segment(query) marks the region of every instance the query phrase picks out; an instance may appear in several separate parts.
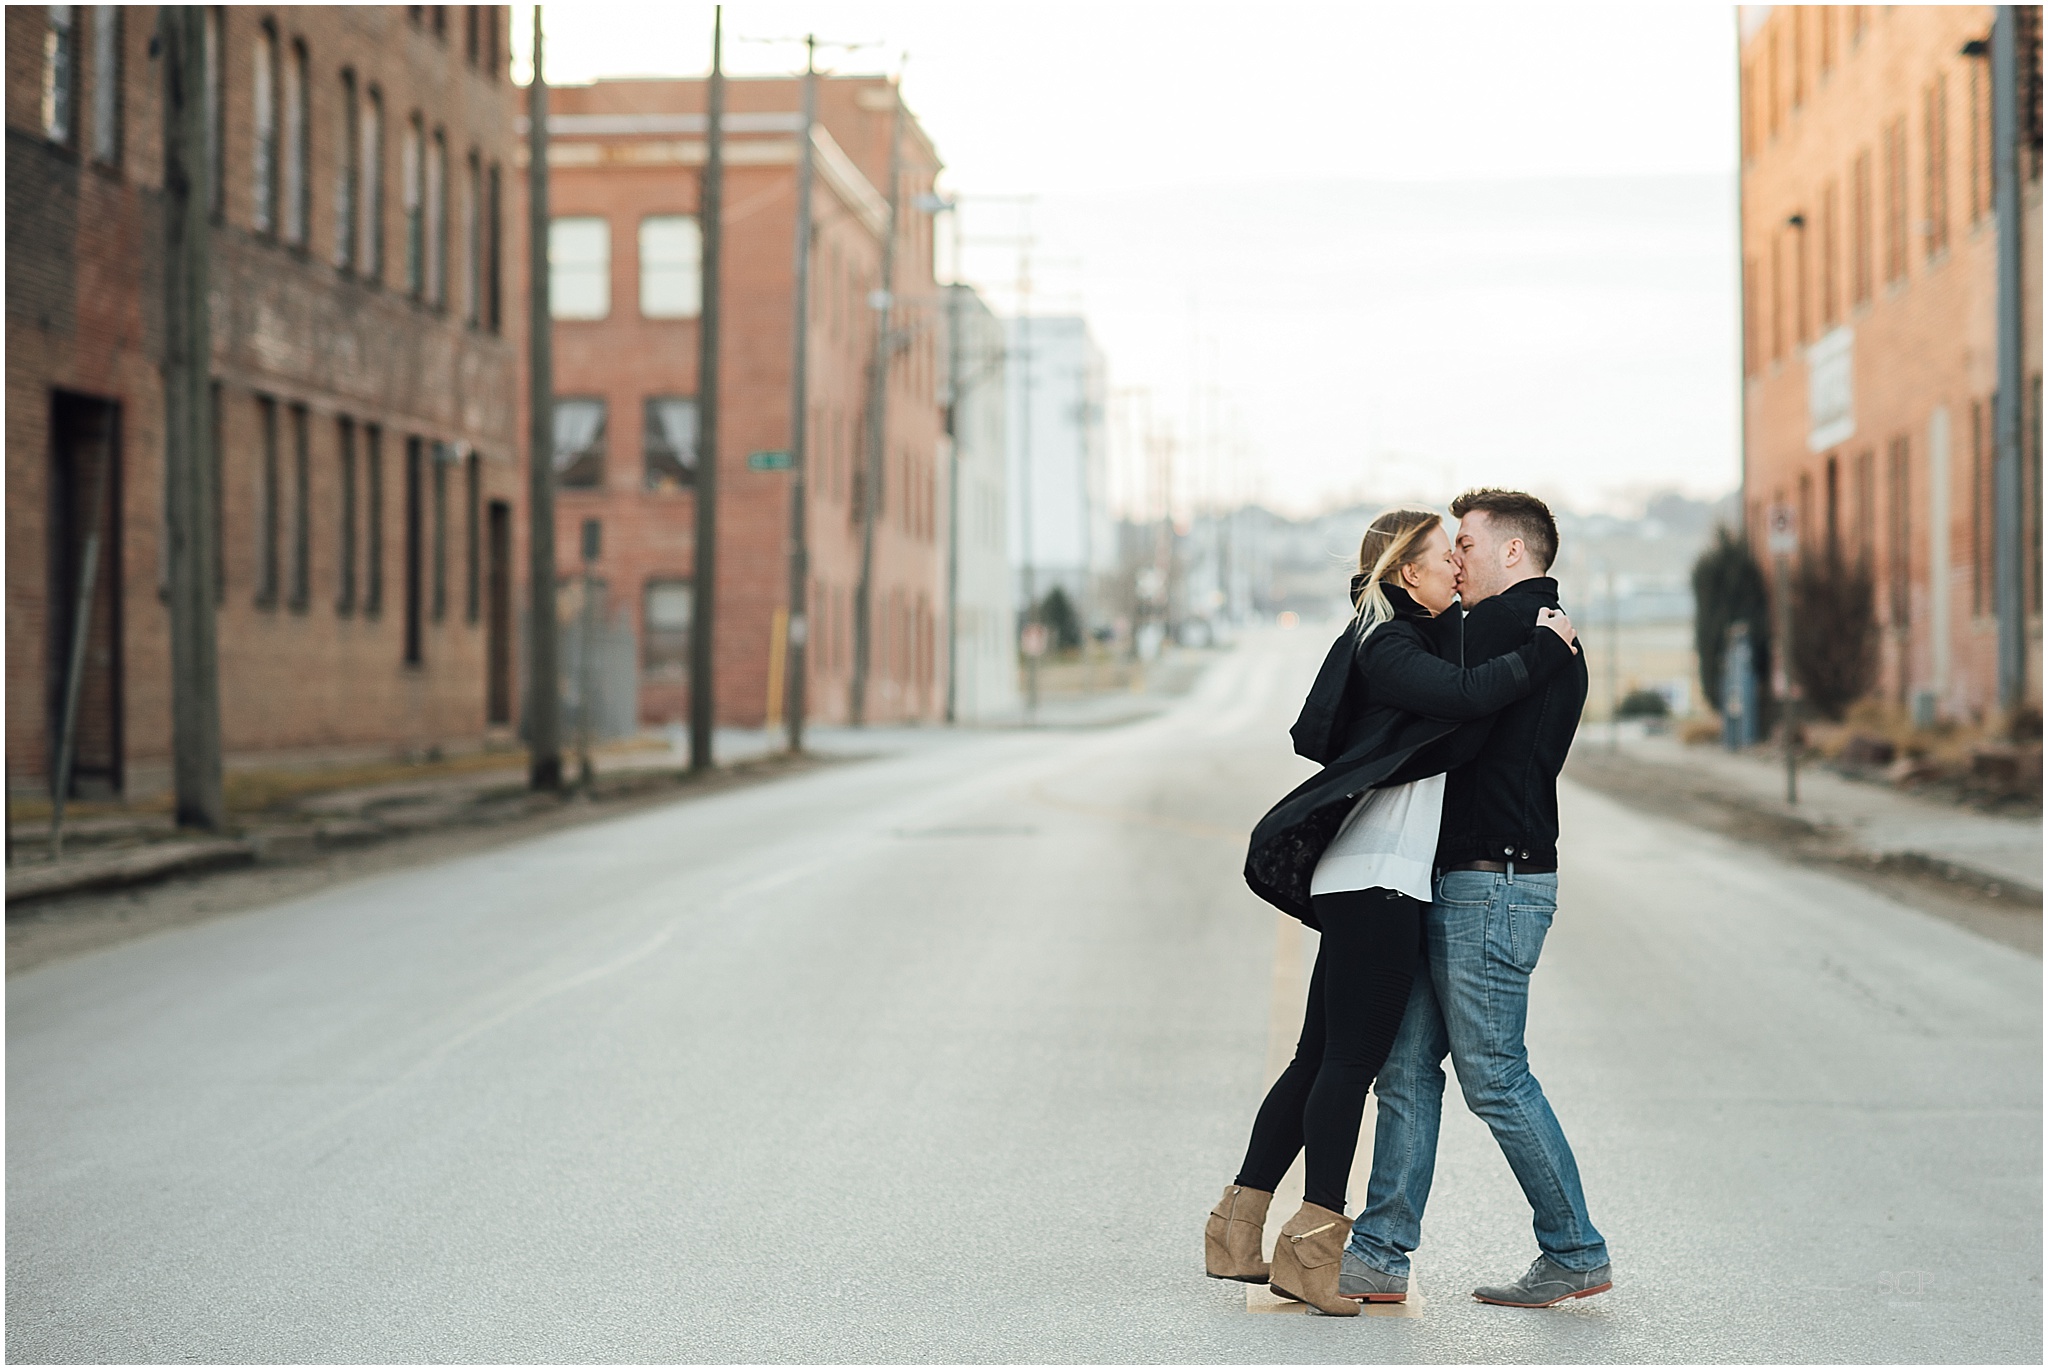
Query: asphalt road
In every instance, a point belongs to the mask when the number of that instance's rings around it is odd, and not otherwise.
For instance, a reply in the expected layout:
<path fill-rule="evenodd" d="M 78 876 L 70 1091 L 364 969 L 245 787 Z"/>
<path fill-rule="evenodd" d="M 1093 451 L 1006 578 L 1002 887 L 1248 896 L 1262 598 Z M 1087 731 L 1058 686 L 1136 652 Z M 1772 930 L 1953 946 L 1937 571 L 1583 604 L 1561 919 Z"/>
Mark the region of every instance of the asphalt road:
<path fill-rule="evenodd" d="M 1201 1277 L 1201 1223 L 1235 1166 L 1312 937 L 1285 936 L 1236 875 L 1250 821 L 1304 772 L 1283 734 L 1324 642 L 1306 630 L 1250 638 L 1164 718 L 1106 731 L 901 736 L 894 756 L 634 815 L 164 933 L 25 972 L 7 983 L 7 1358 L 18 1361 L 2040 1361 L 2042 1355 L 2041 961 L 1853 885 L 1568 787 L 1560 912 L 1535 981 L 1532 1057 L 1573 1140 L 1618 1271 L 1614 1293 L 1546 1312 L 1477 1306 L 1466 1290 L 1517 1273 L 1533 1254 L 1526 1207 L 1484 1129 L 1452 1098 L 1411 1316 L 1338 1319 L 1248 1313 L 1244 1287 Z"/>

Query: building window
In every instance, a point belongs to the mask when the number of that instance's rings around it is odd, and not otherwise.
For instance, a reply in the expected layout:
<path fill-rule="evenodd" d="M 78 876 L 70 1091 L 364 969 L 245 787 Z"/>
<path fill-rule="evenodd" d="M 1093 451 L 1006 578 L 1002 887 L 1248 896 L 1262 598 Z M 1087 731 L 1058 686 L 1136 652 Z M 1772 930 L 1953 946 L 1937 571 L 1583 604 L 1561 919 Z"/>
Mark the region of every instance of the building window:
<path fill-rule="evenodd" d="M 674 397 L 653 397 L 646 400 L 644 434 L 645 488 L 652 490 L 681 488 L 694 484 L 697 459 L 697 409 L 694 399 Z"/>
<path fill-rule="evenodd" d="M 415 298 L 422 298 L 425 288 L 425 171 L 424 136 L 420 118 L 416 113 L 408 120 L 403 139 L 401 159 L 401 192 L 405 226 L 406 286 L 408 294 Z"/>
<path fill-rule="evenodd" d="M 1991 209 L 1989 175 L 1991 164 L 1989 90 L 1985 61 L 1968 62 L 1969 140 L 1968 146 L 1969 216 L 1973 224 Z"/>
<path fill-rule="evenodd" d="M 385 501 L 380 427 L 366 424 L 363 429 L 364 489 L 366 510 L 364 556 L 364 587 L 363 606 L 366 617 L 374 618 L 380 615 L 383 606 Z"/>
<path fill-rule="evenodd" d="M 701 303 L 701 235 L 697 220 L 692 216 L 664 215 L 643 218 L 639 227 L 640 269 L 640 305 L 642 316 L 650 318 L 687 318 L 699 315 Z"/>
<path fill-rule="evenodd" d="M 261 447 L 257 495 L 258 569 L 256 603 L 259 608 L 274 608 L 278 601 L 280 586 L 280 483 L 277 402 L 268 396 L 258 396 Z"/>
<path fill-rule="evenodd" d="M 1866 568 L 1871 567 L 1876 543 L 1876 500 L 1875 452 L 1866 451 L 1855 459 L 1853 471 L 1856 507 L 1856 554 L 1859 565 Z"/>
<path fill-rule="evenodd" d="M 690 639 L 694 601 L 692 584 L 688 579 L 649 579 L 643 589 L 643 667 L 647 675 L 666 680 L 679 681 L 687 678 L 690 654 Z"/>
<path fill-rule="evenodd" d="M 2042 532 L 2043 510 L 2043 420 L 2042 415 L 2043 377 L 2038 372 L 2032 379 L 2030 412 L 2023 421 L 2022 430 L 2027 449 L 2023 470 L 2026 480 L 2022 509 L 2030 526 L 2030 610 L 2037 615 L 2041 614 L 2043 579 L 2043 545 Z"/>
<path fill-rule="evenodd" d="M 207 132 L 207 167 L 212 199 L 211 210 L 216 217 L 224 213 L 225 191 L 222 149 L 224 145 L 222 80 L 223 64 L 223 21 L 219 7 L 207 7 L 203 27 L 205 116 Z"/>
<path fill-rule="evenodd" d="M 479 57 L 479 6 L 464 6 L 464 50 L 466 63 L 473 67 L 477 65 Z"/>
<path fill-rule="evenodd" d="M 1757 329 L 1758 298 L 1757 266 L 1755 258 L 1746 258 L 1742 270 L 1742 340 L 1745 375 L 1754 375 L 1758 369 L 1759 353 Z M 828 486 L 833 484 L 830 477 L 829 450 L 826 460 Z"/>
<path fill-rule="evenodd" d="M 500 167 L 494 162 L 488 172 L 485 307 L 486 328 L 493 334 L 500 333 L 502 325 L 501 303 L 502 297 L 502 204 Z"/>
<path fill-rule="evenodd" d="M 1770 307 L 1771 357 L 1774 362 L 1781 359 L 1784 353 L 1783 253 L 1782 249 L 1783 231 L 1774 229 L 1771 236 L 1770 293 Z"/>
<path fill-rule="evenodd" d="M 1805 9 L 1802 5 L 1786 7 L 1790 15 L 1791 31 L 1790 45 L 1791 61 L 1791 106 L 1796 111 L 1802 107 L 1805 99 L 1805 74 L 1806 60 L 1804 35 Z"/>
<path fill-rule="evenodd" d="M 1795 269 L 1794 286 L 1794 316 L 1797 342 L 1802 345 L 1810 341 L 1812 336 L 1810 322 L 1809 301 L 1811 297 L 1808 268 L 1809 248 L 1808 215 L 1801 212 L 1799 225 L 1793 230 L 1792 247 Z"/>
<path fill-rule="evenodd" d="M 384 267 L 383 205 L 384 201 L 383 158 L 383 104 L 380 91 L 374 86 L 368 89 L 362 113 L 358 142 L 362 181 L 360 230 L 357 241 L 357 266 L 362 276 L 373 281 L 382 281 Z"/>
<path fill-rule="evenodd" d="M 1891 439 L 1888 455 L 1888 508 L 1889 516 L 1887 559 L 1891 626 L 1902 629 L 1909 624 L 1911 582 L 1910 567 L 1911 499 L 1909 439 L 1903 435 Z"/>
<path fill-rule="evenodd" d="M 1899 118 L 1886 128 L 1884 143 L 1885 164 L 1886 282 L 1891 285 L 1903 280 L 1907 270 L 1908 244 L 1906 140 L 1905 119 Z"/>
<path fill-rule="evenodd" d="M 65 5 L 45 6 L 46 22 L 43 37 L 43 55 L 41 117 L 45 134 L 53 143 L 70 144 L 74 132 L 76 80 L 76 7 Z"/>
<path fill-rule="evenodd" d="M 426 455 L 424 441 L 414 435 L 406 438 L 404 481 L 403 554 L 404 563 L 402 660 L 406 665 L 418 665 L 423 659 L 424 565 Z"/>
<path fill-rule="evenodd" d="M 310 561 L 311 471 L 309 445 L 309 413 L 305 405 L 293 405 L 290 410 L 293 449 L 292 476 L 291 553 L 289 607 L 293 612 L 305 613 L 311 604 Z"/>
<path fill-rule="evenodd" d="M 482 315 L 484 235 L 482 174 L 480 154 L 473 148 L 466 158 L 464 183 L 463 228 L 465 271 L 463 309 L 465 323 L 472 328 L 479 327 Z"/>
<path fill-rule="evenodd" d="M 1838 284 L 1839 191 L 1836 182 L 1830 180 L 1823 189 L 1818 229 L 1819 235 L 1821 314 L 1823 329 L 1831 328 L 1840 321 L 1841 311 Z"/>
<path fill-rule="evenodd" d="M 223 386 L 218 380 L 209 384 L 209 408 L 211 439 L 212 510 L 214 527 L 214 584 L 216 605 L 224 604 L 226 584 L 225 489 L 225 452 L 226 442 Z"/>
<path fill-rule="evenodd" d="M 121 92 L 122 70 L 122 6 L 93 6 L 92 35 L 92 150 L 94 161 L 109 167 L 120 165 L 122 145 Z"/>
<path fill-rule="evenodd" d="M 1872 296 L 1874 280 L 1872 167 L 1871 153 L 1866 149 L 1858 154 L 1853 163 L 1851 196 L 1852 280 L 1853 298 L 1858 305 L 1868 302 Z"/>
<path fill-rule="evenodd" d="M 551 316 L 557 319 L 598 320 L 608 316 L 610 280 L 608 221 L 601 217 L 561 217 L 550 222 L 549 252 Z"/>
<path fill-rule="evenodd" d="M 426 211 L 428 298 L 437 309 L 446 308 L 448 291 L 446 206 L 447 192 L 446 141 L 443 131 L 436 129 L 429 143 L 425 190 Z"/>
<path fill-rule="evenodd" d="M 1986 406 L 1982 401 L 1971 401 L 1971 497 L 1970 501 L 1972 564 L 1972 613 L 1981 617 L 1990 611 L 1995 594 L 1995 528 L 1996 524 L 1995 443 L 1988 441 Z"/>
<path fill-rule="evenodd" d="M 269 233 L 276 229 L 276 180 L 278 161 L 278 117 L 276 91 L 277 41 L 275 30 L 266 24 L 261 27 L 253 52 L 252 94 L 253 112 L 252 225 L 258 232 Z"/>
<path fill-rule="evenodd" d="M 344 617 L 352 615 L 356 607 L 357 591 L 357 554 L 359 509 L 355 421 L 345 415 L 337 418 L 338 463 L 340 502 L 337 613 Z"/>
<path fill-rule="evenodd" d="M 1924 96 L 1926 196 L 1925 202 L 1926 250 L 1928 256 L 1933 257 L 1946 250 L 1949 242 L 1946 76 L 1937 76 L 1927 89 Z"/>
<path fill-rule="evenodd" d="M 481 63 L 486 76 L 493 81 L 497 79 L 501 65 L 498 36 L 499 11 L 496 5 L 482 6 L 483 32 L 481 42 Z"/>
<path fill-rule="evenodd" d="M 1769 25 L 1766 43 L 1766 100 L 1769 138 L 1774 140 L 1778 137 L 1781 123 L 1781 98 L 1782 86 L 1780 56 L 1780 39 L 1777 24 Z"/>
<path fill-rule="evenodd" d="M 288 243 L 302 247 L 307 241 L 309 213 L 309 164 L 310 112 L 307 105 L 307 54 L 303 44 L 295 41 L 283 70 L 282 95 L 283 131 L 283 236 Z"/>
<path fill-rule="evenodd" d="M 357 254 L 356 233 L 359 214 L 359 184 L 361 172 L 360 140 L 355 131 L 359 129 L 362 119 L 354 71 L 345 70 L 340 75 L 342 103 L 342 134 L 337 146 L 335 205 L 335 265 L 345 272 L 354 266 Z"/>
<path fill-rule="evenodd" d="M 482 477 L 480 456 L 473 451 L 468 455 L 465 465 L 464 515 L 466 536 L 465 549 L 465 622 L 472 624 L 479 623 L 481 614 L 482 520 Z"/>
<path fill-rule="evenodd" d="M 584 398 L 580 399 L 556 399 L 554 406 L 554 428 L 555 440 L 553 463 L 558 485 L 564 488 L 600 488 L 603 484 L 606 417 L 606 404 L 602 399 Z"/>
<path fill-rule="evenodd" d="M 431 445 L 432 538 L 431 581 L 431 617 L 436 624 L 445 620 L 447 604 L 448 505 L 447 476 L 449 468 L 457 459 L 453 450 L 447 443 L 436 442 Z"/>

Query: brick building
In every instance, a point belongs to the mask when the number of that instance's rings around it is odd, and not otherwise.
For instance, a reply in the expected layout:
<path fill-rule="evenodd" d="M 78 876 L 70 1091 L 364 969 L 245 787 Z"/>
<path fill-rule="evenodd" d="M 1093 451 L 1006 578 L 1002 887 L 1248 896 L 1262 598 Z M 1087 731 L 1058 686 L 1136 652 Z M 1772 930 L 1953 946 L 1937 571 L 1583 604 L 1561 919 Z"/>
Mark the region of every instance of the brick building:
<path fill-rule="evenodd" d="M 630 624 L 638 642 L 640 718 L 651 724 L 686 718 L 693 564 L 701 230 L 696 216 L 705 145 L 705 81 L 609 80 L 550 89 L 550 203 L 560 567 L 565 583 L 580 573 L 581 526 L 600 522 L 606 615 Z M 795 79 L 727 80 L 723 349 L 719 414 L 719 557 L 715 660 L 718 721 L 756 727 L 779 712 L 776 639 L 787 605 L 790 474 L 772 456 L 790 449 L 796 154 L 801 88 Z M 882 78 L 819 78 L 809 363 L 810 717 L 845 720 L 853 668 L 868 364 L 876 331 L 868 297 L 879 283 L 895 90 Z M 932 146 L 910 115 L 904 114 L 895 318 L 900 343 L 891 358 L 874 559 L 870 720 L 938 718 L 944 709 L 945 472 L 939 458 L 944 309 L 933 274 L 932 219 L 914 206 L 940 169 Z"/>
<path fill-rule="evenodd" d="M 1745 515 L 1761 560 L 1772 506 L 1795 510 L 1801 549 L 1830 549 L 1871 569 L 1881 632 L 1879 693 L 1922 718 L 1981 719 L 1997 706 L 1994 395 L 1997 389 L 1997 226 L 1993 214 L 1992 94 L 1989 61 L 1964 47 L 1991 34 L 1992 7 L 1776 6 L 1743 10 L 1741 56 Z M 2030 658 L 2038 661 L 2041 623 L 2040 10 L 2022 8 L 2020 138 L 2024 331 L 2022 437 L 2026 616 Z M 2042 682 L 2032 669 L 2026 693 L 2038 706 Z"/>
<path fill-rule="evenodd" d="M 505 327 L 502 224 L 514 131 L 502 7 L 231 7 L 209 10 L 207 86 L 215 170 L 211 324 L 219 485 L 219 659 L 223 746 L 229 755 L 383 751 L 477 744 L 512 717 L 513 583 L 519 482 L 516 347 Z M 82 546 L 102 471 L 113 479 L 80 708 L 77 791 L 136 794 L 163 786 L 169 757 L 171 668 L 164 588 L 162 78 L 152 51 L 154 7 L 7 8 L 7 756 L 10 787 L 47 788 Z"/>

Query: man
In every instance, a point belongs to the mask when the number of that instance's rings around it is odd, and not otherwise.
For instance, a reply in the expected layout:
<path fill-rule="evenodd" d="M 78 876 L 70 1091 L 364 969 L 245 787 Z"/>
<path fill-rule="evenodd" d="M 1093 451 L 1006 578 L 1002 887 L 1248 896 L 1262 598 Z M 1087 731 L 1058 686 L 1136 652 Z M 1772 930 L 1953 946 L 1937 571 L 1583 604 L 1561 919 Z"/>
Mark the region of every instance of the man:
<path fill-rule="evenodd" d="M 1556 905 L 1557 782 L 1588 691 L 1583 654 L 1544 686 L 1497 714 L 1475 758 L 1449 772 L 1445 787 L 1433 903 L 1426 917 L 1427 975 L 1417 975 L 1399 1034 L 1374 1087 L 1379 1101 L 1369 1194 L 1341 1261 L 1340 1294 L 1371 1301 L 1402 1301 L 1431 1183 L 1441 1118 L 1445 1055 L 1451 1056 L 1468 1108 L 1487 1122 L 1531 1205 L 1539 1256 L 1519 1280 L 1473 1291 L 1482 1302 L 1527 1307 L 1547 1306 L 1611 1289 L 1609 1254 L 1588 1213 L 1573 1153 L 1528 1063 L 1524 1039 L 1528 986 Z M 1559 608 L 1556 581 L 1547 575 L 1557 550 L 1556 522 L 1542 500 L 1520 492 L 1479 488 L 1455 500 L 1464 665 L 1474 665 L 1517 648 L 1526 640 L 1539 607 Z"/>

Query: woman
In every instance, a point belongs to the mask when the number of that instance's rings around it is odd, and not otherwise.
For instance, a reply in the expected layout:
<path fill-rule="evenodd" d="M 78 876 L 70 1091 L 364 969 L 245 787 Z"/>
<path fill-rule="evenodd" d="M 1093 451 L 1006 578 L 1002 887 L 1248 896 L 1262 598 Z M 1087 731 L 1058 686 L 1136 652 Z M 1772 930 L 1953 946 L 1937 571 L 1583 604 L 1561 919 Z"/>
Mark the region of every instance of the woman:
<path fill-rule="evenodd" d="M 1210 1276 L 1259 1283 L 1332 1314 L 1356 1315 L 1359 1304 L 1337 1293 L 1340 1259 L 1350 1226 L 1343 1209 L 1366 1096 L 1401 1024 L 1422 944 L 1446 772 L 1470 757 L 1485 734 L 1476 724 L 1528 693 L 1571 660 L 1576 649 L 1569 619 L 1555 610 L 1540 610 L 1529 642 L 1517 651 L 1467 670 L 1442 658 L 1432 623 L 1455 599 L 1457 568 L 1441 518 L 1427 510 L 1395 509 L 1377 516 L 1363 538 L 1353 592 L 1356 614 L 1331 651 L 1294 731 L 1296 749 L 1325 768 L 1275 807 L 1254 831 L 1245 874 L 1254 891 L 1322 933 L 1298 1050 L 1258 1111 L 1243 1167 L 1209 1218 L 1204 1244 Z M 1270 1265 L 1261 1256 L 1263 1228 L 1272 1193 L 1297 1154 L 1305 1152 L 1304 1206 L 1283 1228 Z"/>

